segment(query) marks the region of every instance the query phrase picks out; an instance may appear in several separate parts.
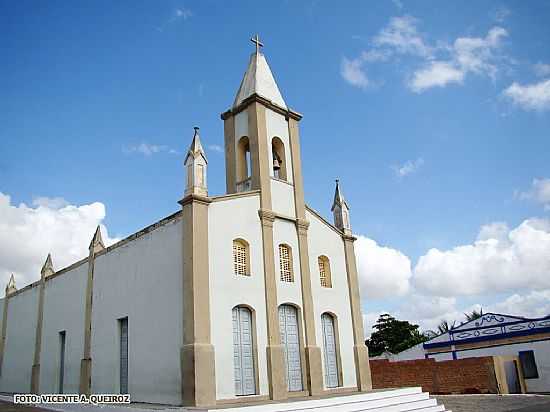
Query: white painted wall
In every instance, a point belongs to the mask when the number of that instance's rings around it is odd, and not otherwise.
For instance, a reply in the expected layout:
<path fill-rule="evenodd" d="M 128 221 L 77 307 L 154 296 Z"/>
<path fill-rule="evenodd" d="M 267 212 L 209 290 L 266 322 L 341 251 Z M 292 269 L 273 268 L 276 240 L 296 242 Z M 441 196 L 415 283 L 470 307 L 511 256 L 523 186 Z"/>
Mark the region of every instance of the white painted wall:
<path fill-rule="evenodd" d="M 4 305 L 6 299 L 5 297 L 0 299 L 0 333 L 1 335 L 3 321 L 3 317 Z"/>
<path fill-rule="evenodd" d="M 295 210 L 294 187 L 286 182 L 277 180 L 272 177 L 271 184 L 272 210 L 283 215 L 290 217 L 295 217 Z"/>
<path fill-rule="evenodd" d="M 527 392 L 550 392 L 550 340 L 541 341 L 508 345 L 497 346 L 489 348 L 470 350 L 457 352 L 457 359 L 472 357 L 492 356 L 503 355 L 511 355 L 518 356 L 519 351 L 533 350 L 538 371 L 539 379 L 525 379 Z"/>
<path fill-rule="evenodd" d="M 425 359 L 425 352 L 423 347 L 423 343 L 414 346 L 410 348 L 392 356 L 391 361 L 395 362 L 396 361 L 412 360 L 419 359 Z"/>
<path fill-rule="evenodd" d="M 182 221 L 178 219 L 113 250 L 109 253 L 97 257 L 95 263 L 92 320 L 92 391 L 98 393 L 119 393 L 119 330 L 118 319 L 128 316 L 129 352 L 129 391 L 133 401 L 169 404 L 181 404 L 180 351 L 182 344 Z"/>
<path fill-rule="evenodd" d="M 290 303 L 300 308 L 300 312 L 303 326 L 303 311 L 301 285 L 300 257 L 295 223 L 280 219 L 275 219 L 273 230 L 274 244 L 275 272 L 277 280 L 277 291 L 278 305 Z M 284 282 L 280 280 L 280 272 L 279 263 L 280 259 L 279 252 L 279 244 L 287 244 L 292 249 L 292 262 L 293 266 L 294 282 Z"/>
<path fill-rule="evenodd" d="M 32 367 L 34 354 L 36 326 L 37 320 L 38 306 L 39 286 L 35 286 L 9 298 L 7 329 L 7 337 L 5 343 L 5 348 L 2 375 L 0 379 L 0 391 L 7 392 L 28 393 L 30 390 Z"/>
<path fill-rule="evenodd" d="M 356 382 L 353 333 L 345 257 L 344 245 L 341 236 L 310 212 L 306 210 L 306 217 L 310 224 L 308 236 L 310 267 L 315 315 L 315 325 L 318 345 L 324 352 L 321 319 L 321 315 L 325 312 L 330 312 L 337 316 L 343 374 L 343 387 L 356 387 Z M 321 254 L 329 257 L 332 279 L 332 288 L 321 287 L 318 263 L 317 259 Z M 323 355 L 323 375 L 325 368 Z"/>
<path fill-rule="evenodd" d="M 268 157 L 270 168 L 270 177 L 275 177 L 271 166 L 273 163 L 273 157 L 271 148 L 272 146 L 272 139 L 275 137 L 279 137 L 285 146 L 285 152 L 287 179 L 289 183 L 293 184 L 293 175 L 292 162 L 288 129 L 288 123 L 283 115 L 266 108 L 266 119 L 267 139 Z"/>
<path fill-rule="evenodd" d="M 80 365 L 83 354 L 85 303 L 88 263 L 84 263 L 70 271 L 61 274 L 52 278 L 46 282 L 44 301 L 43 323 L 40 378 L 40 393 L 58 393 L 60 354 L 60 331 L 66 331 L 64 387 L 64 393 L 79 393 Z"/>
<path fill-rule="evenodd" d="M 258 211 L 260 207 L 259 194 L 251 196 L 225 199 L 211 203 L 209 207 L 209 253 L 211 324 L 212 343 L 215 349 L 216 379 L 217 399 L 229 399 L 235 397 L 233 354 L 232 310 L 235 306 L 244 304 L 254 309 L 256 327 L 258 354 L 259 394 L 268 395 L 267 366 L 266 353 L 267 337 L 262 240 L 262 234 Z M 240 237 L 249 243 L 251 271 L 251 277 L 234 275 L 233 266 L 232 241 Z"/>

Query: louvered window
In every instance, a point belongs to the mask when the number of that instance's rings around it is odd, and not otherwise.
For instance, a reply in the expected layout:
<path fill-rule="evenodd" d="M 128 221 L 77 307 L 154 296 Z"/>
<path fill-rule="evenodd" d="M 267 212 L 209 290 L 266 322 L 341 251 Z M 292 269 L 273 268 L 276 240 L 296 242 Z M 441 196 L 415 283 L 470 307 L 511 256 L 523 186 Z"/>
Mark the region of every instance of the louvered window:
<path fill-rule="evenodd" d="M 328 258 L 325 256 L 319 256 L 318 260 L 320 279 L 321 286 L 326 288 L 330 288 L 332 287 L 331 282 L 331 277 L 330 264 Z"/>
<path fill-rule="evenodd" d="M 280 277 L 281 281 L 288 282 L 293 282 L 292 263 L 292 259 L 290 247 L 286 245 L 279 245 L 280 269 Z"/>
<path fill-rule="evenodd" d="M 234 270 L 234 274 L 244 276 L 250 276 L 249 264 L 248 249 L 248 245 L 244 241 L 240 240 L 234 240 L 233 243 L 233 252 Z"/>

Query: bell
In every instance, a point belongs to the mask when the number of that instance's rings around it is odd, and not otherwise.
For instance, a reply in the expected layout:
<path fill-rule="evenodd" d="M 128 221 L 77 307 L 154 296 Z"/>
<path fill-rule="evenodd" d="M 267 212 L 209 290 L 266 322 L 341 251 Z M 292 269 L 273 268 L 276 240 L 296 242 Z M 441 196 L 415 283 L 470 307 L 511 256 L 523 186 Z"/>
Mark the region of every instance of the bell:
<path fill-rule="evenodd" d="M 281 166 L 280 167 L 280 163 L 277 157 L 275 155 L 273 158 L 273 169 L 276 170 L 280 170 Z"/>

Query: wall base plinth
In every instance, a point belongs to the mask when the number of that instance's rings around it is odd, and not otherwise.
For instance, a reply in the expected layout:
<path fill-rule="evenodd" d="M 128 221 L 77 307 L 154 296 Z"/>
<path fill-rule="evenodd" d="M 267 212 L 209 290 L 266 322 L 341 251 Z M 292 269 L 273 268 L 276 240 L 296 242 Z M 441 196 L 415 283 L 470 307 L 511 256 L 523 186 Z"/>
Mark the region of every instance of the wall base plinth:
<path fill-rule="evenodd" d="M 181 352 L 182 390 L 182 406 L 195 406 L 199 407 L 214 406 L 216 402 L 215 369 L 215 353 L 214 346 L 210 344 L 203 344 L 195 343 L 182 346 Z"/>

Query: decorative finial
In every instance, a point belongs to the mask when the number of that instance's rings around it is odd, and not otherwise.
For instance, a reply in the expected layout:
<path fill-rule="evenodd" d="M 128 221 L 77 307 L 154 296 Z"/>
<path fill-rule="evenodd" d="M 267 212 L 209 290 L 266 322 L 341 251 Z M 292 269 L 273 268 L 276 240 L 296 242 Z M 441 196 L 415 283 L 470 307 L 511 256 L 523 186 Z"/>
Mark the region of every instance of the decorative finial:
<path fill-rule="evenodd" d="M 199 128 L 200 127 L 196 126 L 194 128 L 194 133 L 196 136 L 199 132 Z"/>
<path fill-rule="evenodd" d="M 259 48 L 264 46 L 264 44 L 260 42 L 259 36 L 257 33 L 254 38 L 253 36 L 250 40 L 254 43 L 255 43 L 256 47 L 256 53 L 258 56 L 259 52 Z"/>
<path fill-rule="evenodd" d="M 41 275 L 45 277 L 51 276 L 51 275 L 55 273 L 55 272 L 52 261 L 51 255 L 49 252 L 48 255 L 44 264 L 41 270 Z"/>
<path fill-rule="evenodd" d="M 5 290 L 7 296 L 13 293 L 17 290 L 14 277 L 14 274 L 12 273 Z"/>
<path fill-rule="evenodd" d="M 105 247 L 103 242 L 102 237 L 100 226 L 101 225 L 98 225 L 90 243 L 89 247 L 90 253 L 94 253 L 94 254 L 104 249 Z"/>

